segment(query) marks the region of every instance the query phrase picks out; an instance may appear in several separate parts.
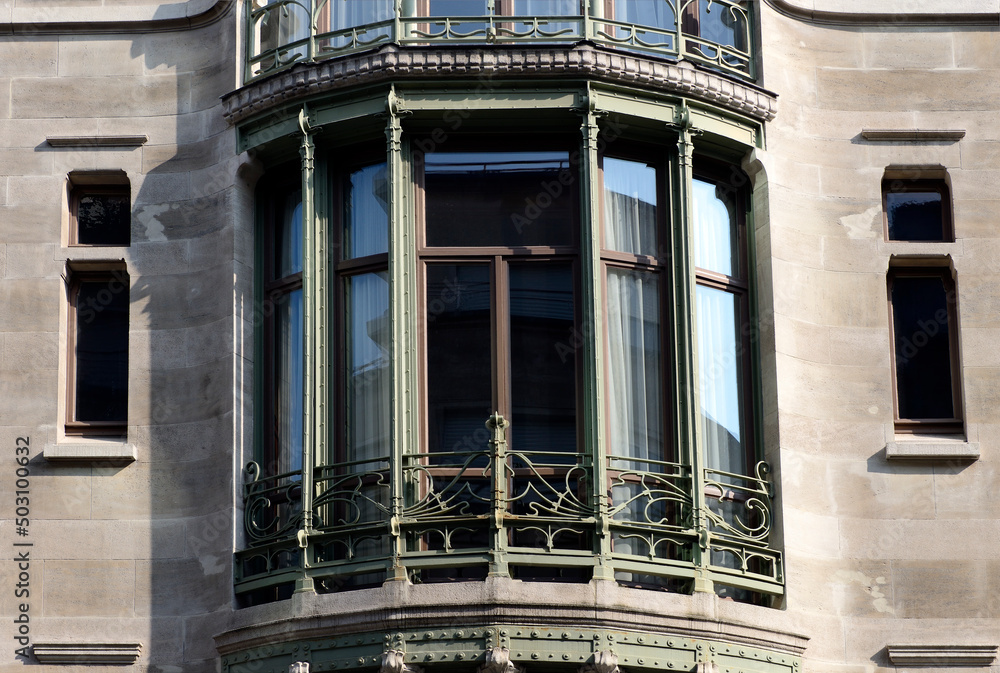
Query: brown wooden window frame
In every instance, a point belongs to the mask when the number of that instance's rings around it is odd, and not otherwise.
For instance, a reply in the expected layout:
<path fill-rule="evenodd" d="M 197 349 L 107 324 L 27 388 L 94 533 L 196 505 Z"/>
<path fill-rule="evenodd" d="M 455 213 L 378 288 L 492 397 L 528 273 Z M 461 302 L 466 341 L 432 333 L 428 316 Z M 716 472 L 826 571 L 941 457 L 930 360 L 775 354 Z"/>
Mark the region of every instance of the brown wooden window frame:
<path fill-rule="evenodd" d="M 126 239 L 110 243 L 84 243 L 79 241 L 79 212 L 81 199 L 87 196 L 97 195 L 102 196 L 117 196 L 125 198 L 131 211 L 131 187 L 127 175 L 122 171 L 94 171 L 90 172 L 73 172 L 69 174 L 68 192 L 69 204 L 69 219 L 68 244 L 72 247 L 127 247 L 131 245 L 131 227 L 128 228 L 128 235 Z"/>
<path fill-rule="evenodd" d="M 903 265 L 895 264 L 890 267 L 887 277 L 887 304 L 889 319 L 889 329 L 893 410 L 895 434 L 908 435 L 962 434 L 964 430 L 958 319 L 957 287 L 951 268 L 944 266 L 930 266 L 925 264 Z M 892 294 L 894 281 L 901 277 L 933 277 L 942 279 L 945 294 L 948 325 L 949 357 L 953 414 L 953 418 L 901 418 L 899 411 L 899 383 L 897 371 L 898 350 L 895 335 L 895 321 Z"/>
<path fill-rule="evenodd" d="M 77 404 L 79 379 L 77 349 L 79 320 L 79 296 L 82 285 L 86 283 L 106 283 L 110 292 L 125 292 L 127 298 L 130 291 L 129 278 L 124 261 L 100 261 L 72 262 L 68 264 L 67 304 L 68 308 L 67 333 L 66 403 L 65 434 L 69 436 L 123 436 L 127 434 L 128 414 L 128 378 L 126 374 L 126 388 L 124 393 L 125 419 L 110 421 L 81 420 L 77 418 Z M 112 283 L 123 285 L 123 289 L 113 290 Z M 125 367 L 128 371 L 128 351 L 126 351 Z M 128 328 L 126 328 L 126 340 L 128 340 Z"/>

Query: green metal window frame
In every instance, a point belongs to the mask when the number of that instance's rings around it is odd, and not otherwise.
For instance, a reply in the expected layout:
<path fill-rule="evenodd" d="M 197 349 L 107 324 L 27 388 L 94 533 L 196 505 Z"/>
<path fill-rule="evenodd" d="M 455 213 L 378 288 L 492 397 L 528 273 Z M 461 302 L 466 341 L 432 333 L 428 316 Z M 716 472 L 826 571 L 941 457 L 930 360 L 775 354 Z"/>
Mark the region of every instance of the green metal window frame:
<path fill-rule="evenodd" d="M 235 590 L 249 603 L 285 597 L 292 591 L 334 591 L 382 581 L 417 579 L 422 570 L 482 564 L 495 576 L 510 576 L 512 566 L 589 568 L 594 579 L 614 581 L 618 572 L 667 578 L 683 589 L 709 593 L 727 586 L 759 602 L 783 593 L 783 560 L 773 538 L 773 496 L 768 465 L 757 457 L 749 474 L 720 476 L 703 463 L 698 414 L 697 342 L 694 330 L 695 286 L 691 195 L 697 154 L 733 160 L 763 140 L 758 124 L 681 99 L 642 97 L 632 92 L 586 84 L 553 89 L 490 90 L 472 100 L 452 89 L 395 89 L 348 101 L 329 100 L 300 109 L 296 118 L 269 117 L 264 124 L 251 122 L 239 130 L 241 147 L 283 145 L 298 137 L 303 199 L 305 340 L 304 445 L 301 471 L 291 475 L 268 475 L 253 461 L 247 466 L 244 489 L 244 548 L 235 556 Z M 579 242 L 581 316 L 604 316 L 597 168 L 610 127 L 628 127 L 631 140 L 662 151 L 669 175 L 671 216 L 669 277 L 674 307 L 669 328 L 673 362 L 669 412 L 678 460 L 671 477 L 650 490 L 646 497 L 674 499 L 685 514 L 670 526 L 616 519 L 609 500 L 606 436 L 604 338 L 601 329 L 587 330 L 581 344 L 583 397 L 579 413 L 585 457 L 577 467 L 590 492 L 583 497 L 548 487 L 558 503 L 519 519 L 509 512 L 511 470 L 505 418 L 483 419 L 491 433 L 488 469 L 478 468 L 491 482 L 491 514 L 481 522 L 492 530 L 490 547 L 470 550 L 445 546 L 432 552 L 413 543 L 432 529 L 447 538 L 447 528 L 470 523 L 419 489 L 425 466 L 413 457 L 420 452 L 420 351 L 418 334 L 416 204 L 412 141 L 449 112 L 470 120 L 466 131 L 496 128 L 498 113 L 512 126 L 541 123 L 580 133 L 581 228 Z M 325 183 L 341 149 L 317 150 L 317 136 L 342 137 L 364 125 L 370 138 L 376 123 L 384 124 L 390 203 L 389 267 L 392 358 L 391 455 L 385 464 L 353 472 L 350 465 L 330 465 L 332 450 L 330 369 L 336 319 L 331 313 L 330 197 Z M 549 531 L 562 527 L 587 534 L 591 550 L 561 549 L 551 543 L 544 548 L 516 548 L 510 543 L 509 528 L 526 525 Z M 669 558 L 616 554 L 610 541 L 614 530 L 665 541 L 684 551 Z M 376 522 L 331 518 L 330 502 L 359 507 L 362 500 L 382 513 Z M 727 491 L 752 522 L 714 512 L 708 501 L 715 490 Z M 366 539 L 388 538 L 388 554 L 361 554 Z M 754 305 L 752 236 L 748 236 L 747 263 L 751 312 Z M 377 499 L 363 493 L 362 483 L 385 491 Z M 754 423 L 757 447 L 761 447 L 759 423 Z M 327 554 L 322 550 L 339 546 L 343 553 Z M 476 126 L 480 110 L 490 113 Z M 729 564 L 712 561 L 728 554 Z M 757 394 L 747 405 L 760 405 Z M 746 228 L 754 231 L 748 211 Z"/>

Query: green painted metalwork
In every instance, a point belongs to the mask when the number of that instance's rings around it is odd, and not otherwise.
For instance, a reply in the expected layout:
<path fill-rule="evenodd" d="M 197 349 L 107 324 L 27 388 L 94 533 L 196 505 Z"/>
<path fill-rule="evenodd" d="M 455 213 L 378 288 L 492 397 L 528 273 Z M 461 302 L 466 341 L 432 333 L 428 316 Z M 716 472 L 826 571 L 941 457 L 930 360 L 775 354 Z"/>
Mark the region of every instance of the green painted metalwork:
<path fill-rule="evenodd" d="M 285 673 L 294 661 L 308 661 L 314 671 L 373 670 L 406 670 L 405 666 L 465 665 L 467 670 L 474 670 L 499 652 L 531 673 L 536 665 L 547 670 L 580 671 L 616 671 L 618 666 L 634 672 L 692 671 L 698 663 L 716 663 L 721 673 L 797 673 L 801 667 L 801 657 L 786 652 L 743 644 L 643 631 L 529 626 L 506 623 L 471 624 L 371 632 L 267 645 L 227 655 L 222 658 L 223 673 Z"/>
<path fill-rule="evenodd" d="M 580 0 L 577 15 L 540 15 L 500 14 L 500 4 L 489 0 L 485 14 L 477 16 L 416 16 L 417 4 L 412 0 L 393 0 L 391 18 L 333 29 L 328 0 L 258 0 L 247 4 L 246 26 L 247 44 L 245 76 L 246 82 L 303 62 L 310 62 L 350 54 L 390 43 L 405 45 L 430 44 L 466 44 L 571 43 L 588 40 L 612 47 L 697 62 L 748 81 L 756 78 L 753 18 L 750 0 L 707 0 L 707 5 L 695 0 L 663 0 L 665 24 L 656 26 L 631 23 L 606 16 L 602 0 Z"/>
<path fill-rule="evenodd" d="M 753 475 L 724 474 L 702 466 L 698 419 L 690 190 L 700 120 L 708 118 L 703 107 L 693 113 L 684 99 L 646 96 L 590 84 L 553 89 L 493 88 L 479 96 L 484 110 L 494 103 L 522 110 L 558 109 L 573 100 L 581 134 L 581 302 L 583 309 L 583 449 L 578 453 L 523 451 L 508 445 L 504 418 L 485 419 L 492 437 L 488 449 L 430 453 L 421 450 L 419 439 L 419 367 L 414 176 L 404 119 L 468 108 L 469 101 L 451 91 L 430 88 L 390 89 L 383 97 L 387 159 L 391 185 L 389 258 L 392 368 L 391 455 L 336 462 L 329 449 L 328 411 L 329 323 L 328 219 L 318 202 L 313 140 L 315 119 L 352 119 L 355 114 L 314 103 L 300 114 L 306 253 L 307 323 L 307 442 L 301 471 L 265 476 L 255 462 L 246 469 L 244 520 L 245 548 L 236 555 L 235 581 L 237 594 L 283 585 L 325 592 L 390 580 L 435 581 L 478 567 L 485 574 L 529 577 L 543 569 L 576 577 L 665 586 L 681 591 L 710 591 L 718 584 L 770 595 L 782 594 L 782 557 L 771 541 L 773 506 L 767 466 L 761 462 Z M 602 315 L 597 163 L 602 135 L 624 119 L 657 123 L 663 140 L 675 137 L 676 157 L 669 146 L 674 211 L 670 237 L 675 312 L 673 324 L 675 463 L 608 454 L 604 426 L 602 330 L 595 317 Z M 760 137 L 758 125 L 719 112 L 711 137 L 714 144 L 725 139 L 715 133 L 732 129 L 737 142 Z M 256 138 L 264 131 L 252 126 Z"/>

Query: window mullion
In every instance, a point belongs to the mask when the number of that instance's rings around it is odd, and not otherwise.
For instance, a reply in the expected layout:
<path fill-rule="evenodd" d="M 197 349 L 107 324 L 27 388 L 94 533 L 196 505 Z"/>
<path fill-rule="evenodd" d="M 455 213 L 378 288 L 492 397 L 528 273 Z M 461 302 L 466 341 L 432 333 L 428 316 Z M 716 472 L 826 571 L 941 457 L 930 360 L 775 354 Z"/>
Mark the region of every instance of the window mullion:
<path fill-rule="evenodd" d="M 695 572 L 694 591 L 699 592 L 714 592 L 714 585 L 709 573 L 708 523 L 704 488 L 702 436 L 699 431 L 698 414 L 700 395 L 697 371 L 698 355 L 697 351 L 696 286 L 694 258 L 693 135 L 687 109 L 681 109 L 678 116 L 678 156 L 675 189 L 675 225 L 671 230 L 673 250 L 673 297 L 675 307 L 673 337 L 675 364 L 674 371 L 675 409 L 678 456 L 690 469 L 693 506 L 693 524 L 698 537 L 698 544 L 693 546 Z"/>

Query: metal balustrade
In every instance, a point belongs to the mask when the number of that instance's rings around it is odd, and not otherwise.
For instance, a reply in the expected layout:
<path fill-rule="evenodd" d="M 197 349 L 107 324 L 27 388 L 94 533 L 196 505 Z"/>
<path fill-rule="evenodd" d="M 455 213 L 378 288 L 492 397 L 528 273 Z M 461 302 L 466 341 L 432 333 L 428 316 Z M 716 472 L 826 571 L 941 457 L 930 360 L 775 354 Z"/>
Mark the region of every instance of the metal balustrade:
<path fill-rule="evenodd" d="M 573 43 L 586 40 L 606 46 L 675 59 L 683 58 L 745 80 L 755 80 L 751 0 L 658 0 L 663 4 L 652 11 L 643 3 L 643 16 L 633 17 L 643 23 L 628 20 L 630 14 L 638 14 L 641 8 L 630 0 L 622 0 L 606 5 L 604 0 L 581 0 L 577 14 L 525 15 L 515 12 L 519 5 L 487 0 L 485 15 L 449 16 L 420 16 L 417 12 L 431 6 L 408 0 L 391 0 L 391 12 L 370 11 L 372 19 L 383 13 L 389 16 L 358 25 L 338 26 L 330 6 L 343 0 L 253 0 L 248 6 L 245 80 L 249 82 L 301 62 L 311 62 L 346 55 L 390 43 L 401 45 L 438 44 L 466 44 Z M 613 8 L 609 16 L 605 16 L 605 7 Z M 369 0 L 374 8 L 378 0 Z"/>
<path fill-rule="evenodd" d="M 487 424 L 493 435 L 486 450 L 400 454 L 313 467 L 313 491 L 301 488 L 302 471 L 264 477 L 256 463 L 248 465 L 244 490 L 244 531 L 247 547 L 236 554 L 236 592 L 240 594 L 295 585 L 323 592 L 376 584 L 391 578 L 423 582 L 481 579 L 487 575 L 586 581 L 595 576 L 633 585 L 691 591 L 699 581 L 768 596 L 782 593 L 782 556 L 771 543 L 771 490 L 766 463 L 759 463 L 754 477 L 705 469 L 698 475 L 684 464 L 625 456 L 591 457 L 584 453 L 521 451 L 506 446 L 507 421 L 496 413 Z"/>

